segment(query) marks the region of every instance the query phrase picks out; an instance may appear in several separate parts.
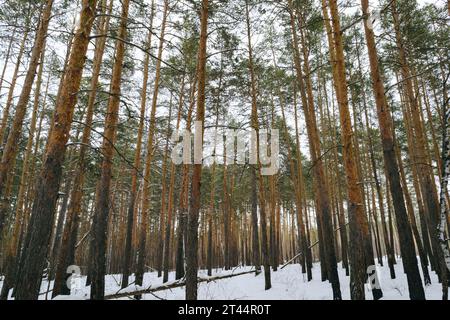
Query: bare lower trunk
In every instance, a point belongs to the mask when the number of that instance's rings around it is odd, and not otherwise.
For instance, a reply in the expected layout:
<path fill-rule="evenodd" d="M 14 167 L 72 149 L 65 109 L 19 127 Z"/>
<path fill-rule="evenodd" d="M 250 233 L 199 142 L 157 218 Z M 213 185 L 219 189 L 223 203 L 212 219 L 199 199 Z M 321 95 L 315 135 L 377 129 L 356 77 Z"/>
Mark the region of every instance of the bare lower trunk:
<path fill-rule="evenodd" d="M 162 277 L 163 267 L 163 260 L 165 237 L 166 239 L 165 233 L 167 232 L 166 227 L 166 222 L 169 218 L 166 219 L 167 204 L 166 200 L 167 172 L 167 166 L 169 147 L 170 133 L 170 129 L 172 113 L 172 95 L 170 101 L 168 123 L 167 129 L 166 142 L 164 150 L 163 162 L 162 175 L 161 209 L 159 225 L 159 235 L 157 253 L 157 259 L 156 264 L 158 273 L 158 277 Z M 168 248 L 165 249 L 168 250 Z"/>
<path fill-rule="evenodd" d="M 251 168 L 251 200 L 252 204 L 251 209 L 252 238 L 252 260 L 254 267 L 255 265 L 256 274 L 260 274 L 261 270 L 260 245 L 259 236 L 258 218 L 257 211 L 258 205 L 257 186 L 256 169 Z"/>
<path fill-rule="evenodd" d="M 167 282 L 169 278 L 169 269 L 171 248 L 170 244 L 171 236 L 171 232 L 173 225 L 174 198 L 174 193 L 176 173 L 176 168 L 174 163 L 172 162 L 170 172 L 170 179 L 168 195 L 167 218 L 165 234 L 164 246 L 163 269 L 163 283 Z M 182 77 L 180 92 L 180 97 L 178 107 L 178 112 L 176 130 L 179 130 L 184 99 L 185 79 L 185 74 Z M 178 277 L 178 269 L 177 267 L 177 279 Z"/>

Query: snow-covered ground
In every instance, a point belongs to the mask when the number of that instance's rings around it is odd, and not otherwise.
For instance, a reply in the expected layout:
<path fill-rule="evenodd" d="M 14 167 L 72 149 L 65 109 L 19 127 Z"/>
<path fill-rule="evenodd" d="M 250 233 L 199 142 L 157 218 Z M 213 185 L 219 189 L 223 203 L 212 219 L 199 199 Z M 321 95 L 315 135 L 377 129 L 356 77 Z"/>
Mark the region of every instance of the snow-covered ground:
<path fill-rule="evenodd" d="M 272 290 L 264 291 L 264 274 L 255 277 L 253 273 L 199 284 L 199 299 L 204 300 L 325 300 L 333 299 L 330 283 L 320 281 L 320 265 L 315 263 L 313 271 L 313 280 L 308 283 L 302 274 L 300 265 L 290 265 L 283 269 L 272 273 Z M 387 263 L 378 269 L 381 287 L 384 294 L 384 299 L 391 300 L 408 300 L 409 298 L 406 276 L 403 272 L 403 268 L 399 259 L 396 269 L 397 279 L 391 280 Z M 185 295 L 184 287 L 152 293 L 144 295 L 143 299 L 150 300 L 166 299 L 171 300 L 183 300 Z M 425 287 L 427 299 L 434 300 L 440 300 L 442 296 L 442 289 L 434 272 L 430 272 L 432 285 Z M 106 281 L 106 294 L 116 294 L 120 289 L 121 275 L 108 275 Z M 145 273 L 143 289 L 158 287 L 162 285 L 162 278 L 158 278 L 156 273 Z M 345 270 L 340 269 L 339 274 L 343 299 L 349 299 L 349 277 L 345 277 Z M 74 292 L 72 296 L 62 297 L 56 299 L 88 299 L 90 287 L 83 287 L 82 289 Z M 250 266 L 229 271 L 214 270 L 213 276 L 250 271 Z M 48 284 L 45 280 L 42 285 L 41 292 L 47 292 Z M 366 287 L 366 299 L 373 299 L 370 290 Z M 133 291 L 140 288 L 131 285 L 125 291 Z M 207 278 L 206 271 L 201 271 L 198 277 Z M 174 281 L 175 273 L 170 273 L 169 283 Z M 85 284 L 85 278 L 81 278 L 81 283 Z M 45 293 L 40 298 L 45 300 Z M 47 294 L 50 300 L 51 294 Z"/>

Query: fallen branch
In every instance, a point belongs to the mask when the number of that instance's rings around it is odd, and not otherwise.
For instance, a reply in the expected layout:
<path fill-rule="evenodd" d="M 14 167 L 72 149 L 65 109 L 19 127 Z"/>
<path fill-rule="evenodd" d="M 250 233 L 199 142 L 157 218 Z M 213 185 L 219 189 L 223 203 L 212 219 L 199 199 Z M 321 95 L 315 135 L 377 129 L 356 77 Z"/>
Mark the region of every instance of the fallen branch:
<path fill-rule="evenodd" d="M 304 253 L 300 252 L 295 256 L 284 264 L 280 269 L 282 270 L 283 269 L 299 257 Z M 320 243 L 319 239 L 318 241 L 317 241 L 311 245 L 310 245 L 308 249 L 311 249 Z M 339 231 L 341 228 L 342 227 L 337 227 L 339 228 L 335 229 L 335 232 Z M 348 223 L 347 223 L 343 226 L 345 227 L 350 224 Z"/>
<path fill-rule="evenodd" d="M 109 300 L 129 297 L 130 296 L 138 295 L 151 294 L 155 292 L 167 290 L 185 286 L 186 284 L 185 280 L 180 280 L 182 281 L 177 281 L 173 283 L 167 284 L 157 287 L 141 290 L 130 292 L 123 292 L 105 296 L 105 300 Z M 249 271 L 221 276 L 210 277 L 206 278 L 199 278 L 198 283 L 206 282 L 207 283 L 215 281 L 234 277 L 248 274 L 255 273 L 255 269 L 251 271 Z"/>
<path fill-rule="evenodd" d="M 88 236 L 90 234 L 91 230 L 89 229 L 88 231 L 80 240 L 76 245 L 75 248 L 78 248 L 85 240 Z"/>

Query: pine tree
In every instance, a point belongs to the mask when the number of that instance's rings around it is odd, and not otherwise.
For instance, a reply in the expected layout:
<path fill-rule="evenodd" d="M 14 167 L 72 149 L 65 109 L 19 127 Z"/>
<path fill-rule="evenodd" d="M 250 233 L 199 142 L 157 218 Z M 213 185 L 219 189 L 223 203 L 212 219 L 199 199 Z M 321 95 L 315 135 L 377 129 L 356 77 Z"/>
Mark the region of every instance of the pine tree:
<path fill-rule="evenodd" d="M 197 300 L 197 291 L 198 281 L 197 277 L 198 269 L 198 221 L 200 208 L 202 168 L 202 163 L 196 163 L 193 168 L 190 209 L 188 217 L 186 256 L 186 300 Z M 198 53 L 198 70 L 197 68 L 198 84 L 197 113 L 196 120 L 201 123 L 200 131 L 203 140 L 205 114 L 206 92 L 205 93 L 207 73 L 206 69 L 207 57 L 208 20 L 209 10 L 209 0 L 202 0 L 201 8 L 200 29 L 200 37 Z M 198 148 L 202 148 L 204 141 L 200 141 Z"/>
<path fill-rule="evenodd" d="M 17 277 L 16 299 L 38 299 L 41 280 L 41 275 L 44 265 L 47 247 L 50 241 L 50 231 L 56 205 L 66 147 L 73 115 L 73 110 L 77 100 L 77 94 L 80 83 L 91 31 L 94 20 L 97 0 L 83 0 L 78 29 L 75 34 L 65 76 L 62 80 L 61 93 L 56 106 L 54 121 L 49 140 L 44 163 L 36 185 L 36 193 L 32 213 L 24 243 L 24 249 L 20 259 L 21 269 Z"/>
<path fill-rule="evenodd" d="M 95 103 L 97 95 L 97 90 L 102 62 L 106 44 L 106 35 L 108 28 L 110 18 L 107 16 L 102 18 L 99 24 L 97 32 L 99 36 L 96 40 L 96 50 L 94 58 L 93 72 L 90 85 L 91 90 L 89 95 L 86 113 L 86 118 L 82 135 L 80 148 L 78 156 L 78 161 L 74 176 L 75 176 L 69 203 L 67 216 L 64 227 L 61 244 L 61 248 L 58 255 L 58 260 L 56 266 L 55 281 L 53 289 L 52 296 L 55 297 L 61 294 L 69 294 L 66 282 L 68 274 L 66 272 L 68 267 L 74 264 L 75 254 L 75 248 L 78 232 L 83 194 L 83 190 L 85 183 L 85 173 L 87 166 L 87 152 L 92 130 Z M 111 0 L 108 6 L 108 13 L 110 16 L 112 9 L 113 1 Z M 102 1 L 101 5 L 102 11 L 106 13 L 106 1 Z"/>
<path fill-rule="evenodd" d="M 48 0 L 40 18 L 40 22 L 30 59 L 30 63 L 28 67 L 21 93 L 15 109 L 15 113 L 13 122 L 4 147 L 0 164 L 0 236 L 3 232 L 3 227 L 9 205 L 9 192 L 11 180 L 8 176 L 8 172 L 13 168 L 16 160 L 18 140 L 22 131 L 23 123 L 31 93 L 37 70 L 42 53 L 45 49 L 45 41 L 49 23 L 50 23 L 53 1 Z M 12 92 L 15 90 L 13 85 L 10 90 L 9 98 L 5 110 L 3 122 L 7 121 L 7 111 L 10 107 L 12 102 Z M 15 74 L 13 82 L 17 79 L 17 74 Z M 23 52 L 24 41 L 20 51 Z M 2 133 L 5 128 L 2 125 Z M 0 137 L 0 142 L 2 141 L 2 137 Z M 17 65 L 15 73 L 18 69 Z M 27 40 L 25 35 L 24 40 Z"/>
<path fill-rule="evenodd" d="M 147 143 L 147 152 L 145 164 L 142 203 L 142 219 L 140 231 L 140 236 L 138 254 L 137 270 L 136 275 L 136 285 L 142 285 L 144 273 L 144 267 L 146 256 L 146 247 L 148 223 L 148 219 L 150 207 L 150 178 L 153 155 L 153 150 L 156 125 L 156 113 L 160 83 L 162 58 L 167 17 L 169 13 L 169 4 L 167 0 L 165 0 L 164 5 L 163 19 L 161 27 L 160 39 L 157 64 L 156 69 L 155 81 L 150 118 L 150 124 Z"/>
<path fill-rule="evenodd" d="M 336 0 L 329 0 L 328 3 L 331 14 L 332 30 L 328 31 L 328 36 L 330 40 L 330 55 L 332 63 L 334 81 L 339 108 L 344 158 L 345 169 L 347 177 L 347 184 L 349 205 L 350 238 L 351 246 L 350 253 L 351 275 L 351 297 L 355 300 L 365 299 L 364 285 L 366 277 L 366 267 L 365 254 L 369 255 L 365 252 L 371 245 L 369 235 L 368 222 L 364 210 L 364 201 L 362 191 L 359 185 L 361 180 L 358 170 L 353 135 L 354 135 L 349 108 L 347 81 L 346 76 L 343 44 L 339 13 Z M 374 299 L 378 299 L 382 297 L 381 290 L 373 290 Z M 324 19 L 328 21 L 327 6 L 324 5 L 323 9 L 324 13 Z"/>
<path fill-rule="evenodd" d="M 252 105 L 251 122 L 252 129 L 255 131 L 256 139 L 252 142 L 257 145 L 255 149 L 256 155 L 256 164 L 253 169 L 256 173 L 258 184 L 258 193 L 259 207 L 261 226 L 261 251 L 264 270 L 265 282 L 265 290 L 269 290 L 272 286 L 271 281 L 270 266 L 267 233 L 266 203 L 265 198 L 265 193 L 264 178 L 261 173 L 262 166 L 260 156 L 260 135 L 258 114 L 256 80 L 253 61 L 253 54 L 251 34 L 251 25 L 248 0 L 246 3 L 246 12 L 247 32 L 249 61 L 248 65 L 250 76 L 250 89 Z"/>
<path fill-rule="evenodd" d="M 150 54 L 146 52 L 145 56 L 143 70 L 143 82 L 141 96 L 140 118 L 137 138 L 136 143 L 136 149 L 134 157 L 134 165 L 135 170 L 133 170 L 132 177 L 130 199 L 128 210 L 126 241 L 124 254 L 125 256 L 123 268 L 122 287 L 123 288 L 127 287 L 129 282 L 130 266 L 132 255 L 132 243 L 134 219 L 136 208 L 136 203 L 138 200 L 137 193 L 139 172 L 141 165 L 142 142 L 144 130 L 144 124 L 146 108 L 148 85 Z M 153 0 L 151 9 L 150 28 L 147 38 L 146 50 L 150 51 L 151 47 L 153 32 L 152 34 L 155 6 Z"/>
<path fill-rule="evenodd" d="M 314 100 L 310 75 L 309 59 L 305 43 L 303 32 L 300 30 L 301 34 L 303 53 L 304 66 L 303 70 L 300 61 L 299 43 L 296 28 L 293 3 L 289 0 L 289 8 L 291 20 L 291 28 L 293 36 L 293 41 L 295 66 L 297 75 L 297 81 L 300 90 L 303 108 L 305 116 L 309 141 L 311 158 L 314 166 L 314 176 L 315 190 L 318 213 L 317 215 L 323 229 L 323 240 L 320 245 L 327 259 L 326 263 L 328 278 L 332 285 L 333 289 L 333 298 L 336 300 L 341 300 L 340 284 L 337 272 L 337 265 L 333 240 L 333 229 L 331 217 L 331 211 L 329 195 L 321 156 L 320 141 L 318 134 L 317 121 L 315 115 Z M 306 84 L 303 82 L 306 78 Z M 306 73 L 306 77 L 302 76 Z"/>
<path fill-rule="evenodd" d="M 116 44 L 115 53 L 115 59 L 112 74 L 110 94 L 107 111 L 101 151 L 103 158 L 101 169 L 101 174 L 97 185 L 96 194 L 96 199 L 91 238 L 91 243 L 90 252 L 92 267 L 92 276 L 91 299 L 96 300 L 100 300 L 104 298 L 106 265 L 107 222 L 110 209 L 110 199 L 112 172 L 112 162 L 115 151 L 114 146 L 116 140 L 117 126 L 119 118 L 119 112 L 121 92 L 121 82 L 125 52 L 125 45 L 124 41 L 127 37 L 127 30 L 130 1 L 124 0 L 122 4 L 122 12 L 118 35 L 119 39 Z"/>

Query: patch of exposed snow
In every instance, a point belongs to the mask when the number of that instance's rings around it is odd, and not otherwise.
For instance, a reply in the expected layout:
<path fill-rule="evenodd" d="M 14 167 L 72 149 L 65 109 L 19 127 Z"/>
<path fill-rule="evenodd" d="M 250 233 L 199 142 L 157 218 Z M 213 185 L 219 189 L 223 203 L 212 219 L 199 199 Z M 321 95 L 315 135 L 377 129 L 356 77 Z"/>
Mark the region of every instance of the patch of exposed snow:
<path fill-rule="evenodd" d="M 330 283 L 321 281 L 320 264 L 316 263 L 313 269 L 313 279 L 310 283 L 306 281 L 306 276 L 302 274 L 300 265 L 294 264 L 276 272 L 272 272 L 272 289 L 264 291 L 264 277 L 263 273 L 257 276 L 249 274 L 199 284 L 198 298 L 201 300 L 332 300 L 332 292 Z M 400 258 L 395 266 L 397 279 L 391 279 L 387 261 L 383 267 L 378 266 L 379 279 L 385 300 L 408 300 L 409 298 L 406 276 L 403 271 Z M 158 278 L 156 272 L 145 273 L 143 286 L 139 287 L 133 284 L 124 290 L 120 290 L 121 275 L 110 275 L 106 276 L 105 289 L 106 295 L 114 294 L 120 292 L 129 292 L 162 286 L 162 278 Z M 143 300 L 185 300 L 185 288 L 181 287 L 144 295 Z M 430 271 L 432 285 L 425 287 L 426 298 L 430 300 L 440 300 L 442 296 L 442 288 L 435 273 Z M 84 300 L 89 299 L 90 287 L 83 287 L 76 291 L 70 296 L 59 296 L 54 300 Z M 350 299 L 349 277 L 345 276 L 345 270 L 339 267 L 339 275 L 343 300 Z M 228 271 L 217 269 L 213 270 L 213 276 L 250 271 L 252 267 L 243 267 Z M 46 299 L 45 293 L 48 287 L 48 281 L 43 281 L 41 288 L 42 293 L 39 299 Z M 171 272 L 169 276 L 169 283 L 175 282 L 175 272 Z M 198 273 L 200 278 L 208 278 L 206 271 L 202 270 Z M 366 287 L 366 299 L 371 300 L 372 296 L 370 290 Z M 134 283 L 134 276 L 130 276 L 130 283 Z M 86 277 L 82 277 L 81 283 L 85 283 Z M 51 281 L 49 289 L 54 285 Z M 46 298 L 51 298 L 50 292 Z"/>

